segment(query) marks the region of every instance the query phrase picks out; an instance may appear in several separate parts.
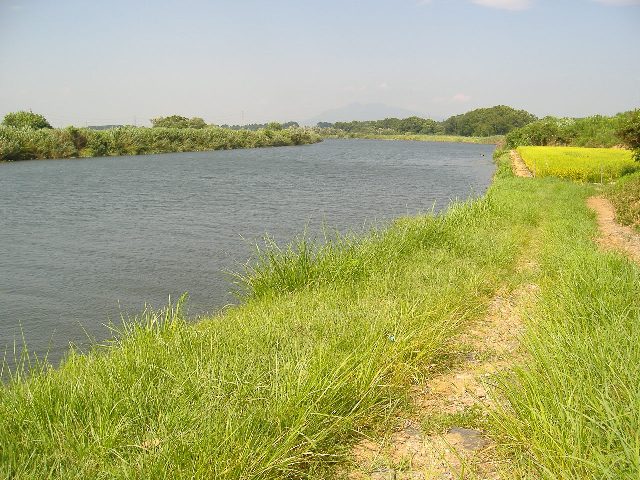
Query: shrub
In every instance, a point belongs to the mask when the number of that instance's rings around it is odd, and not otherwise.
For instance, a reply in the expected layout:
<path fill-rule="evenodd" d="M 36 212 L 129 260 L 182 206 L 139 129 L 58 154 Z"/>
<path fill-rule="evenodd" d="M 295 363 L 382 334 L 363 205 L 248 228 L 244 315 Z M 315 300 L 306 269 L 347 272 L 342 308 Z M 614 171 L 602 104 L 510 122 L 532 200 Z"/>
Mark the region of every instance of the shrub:
<path fill-rule="evenodd" d="M 201 129 L 207 126 L 206 122 L 201 117 L 192 117 L 191 119 L 178 115 L 172 115 L 165 117 L 159 117 L 151 119 L 153 127 L 174 128 L 181 128 L 179 129 L 192 128 Z"/>
<path fill-rule="evenodd" d="M 2 123 L 5 126 L 19 128 L 41 129 L 45 128 L 50 130 L 52 127 L 43 115 L 25 111 L 19 111 L 6 114 Z"/>
<path fill-rule="evenodd" d="M 617 127 L 616 133 L 617 135 L 625 145 L 634 150 L 634 157 L 636 161 L 640 161 L 640 108 L 623 115 Z"/>
<path fill-rule="evenodd" d="M 607 196 L 611 201 L 615 208 L 616 212 L 616 217 L 619 223 L 635 227 L 640 233 L 640 171 L 635 174 L 626 176 L 610 187 L 607 192 Z"/>
<path fill-rule="evenodd" d="M 260 130 L 254 131 L 225 129 L 218 127 L 196 128 L 172 128 L 160 127 L 148 128 L 126 127 L 104 130 L 80 129 L 73 127 L 62 129 L 45 129 L 35 130 L 27 128 L 4 127 L 0 126 L 0 160 L 6 161 L 51 158 L 86 157 L 112 155 L 136 155 L 143 154 L 261 147 L 266 146 L 293 145 L 313 143 L 320 141 L 319 135 L 311 130 L 302 128 L 289 128 L 277 130 Z"/>
<path fill-rule="evenodd" d="M 633 119 L 632 112 L 630 112 L 610 117 L 598 115 L 582 118 L 567 118 L 547 117 L 509 132 L 506 137 L 506 143 L 509 148 L 515 148 L 519 146 L 567 146 L 601 148 L 609 148 L 620 144 L 622 136 L 621 124 L 629 125 L 629 137 L 633 138 Z M 623 143 L 630 145 L 623 138 Z M 638 121 L 636 116 L 636 126 Z"/>

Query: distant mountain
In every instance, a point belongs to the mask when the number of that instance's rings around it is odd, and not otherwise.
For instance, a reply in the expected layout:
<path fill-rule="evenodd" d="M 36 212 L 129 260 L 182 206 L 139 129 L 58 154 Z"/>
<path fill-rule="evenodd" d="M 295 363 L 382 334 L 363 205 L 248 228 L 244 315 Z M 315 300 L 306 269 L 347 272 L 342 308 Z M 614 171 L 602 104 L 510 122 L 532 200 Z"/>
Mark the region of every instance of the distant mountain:
<path fill-rule="evenodd" d="M 329 110 L 306 120 L 300 123 L 307 125 L 315 125 L 319 122 L 347 122 L 355 120 L 359 121 L 384 119 L 390 117 L 404 118 L 414 116 L 426 117 L 423 113 L 379 103 L 361 104 L 363 103 L 353 103 L 342 107 Z"/>

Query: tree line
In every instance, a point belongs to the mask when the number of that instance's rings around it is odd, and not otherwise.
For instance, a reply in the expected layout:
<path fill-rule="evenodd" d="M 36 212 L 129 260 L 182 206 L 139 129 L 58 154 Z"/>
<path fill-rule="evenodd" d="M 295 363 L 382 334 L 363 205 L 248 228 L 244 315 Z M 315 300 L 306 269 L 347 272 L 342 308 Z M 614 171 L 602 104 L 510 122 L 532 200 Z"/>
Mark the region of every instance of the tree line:
<path fill-rule="evenodd" d="M 583 118 L 561 118 L 549 116 L 539 119 L 531 113 L 506 106 L 496 106 L 473 110 L 464 114 L 452 116 L 441 122 L 414 116 L 403 119 L 389 118 L 381 120 L 327 123 L 320 121 L 314 131 L 299 127 L 297 122 L 224 126 L 208 125 L 202 118 L 173 115 L 151 119 L 152 128 L 127 126 L 106 129 L 69 127 L 55 130 L 43 115 L 25 111 L 8 113 L 0 125 L 0 161 L 51 158 L 86 157 L 110 155 L 133 155 L 142 154 L 305 144 L 320 141 L 320 135 L 336 134 L 341 136 L 422 134 L 427 135 L 450 135 L 482 137 L 506 134 L 505 143 L 511 148 L 523 145 L 542 145 L 602 147 L 624 146 L 636 150 L 636 158 L 640 161 L 640 109 L 609 116 L 596 115 Z"/>
<path fill-rule="evenodd" d="M 452 116 L 443 121 L 438 121 L 431 119 L 414 116 L 403 119 L 393 118 L 387 118 L 382 120 L 341 122 L 330 123 L 326 122 L 318 122 L 317 127 L 321 129 L 330 129 L 353 135 L 369 135 L 373 134 L 384 135 L 413 134 L 470 136 L 483 137 L 499 135 L 503 135 L 514 129 L 538 120 L 536 116 L 524 110 L 517 110 L 511 107 L 501 105 L 493 107 L 476 109 L 463 114 Z"/>
<path fill-rule="evenodd" d="M 200 117 L 195 117 L 189 118 L 178 115 L 171 115 L 164 117 L 157 117 L 151 119 L 152 126 L 158 128 L 177 128 L 181 129 L 190 128 L 194 128 L 199 129 L 209 127 L 217 127 L 234 130 L 248 130 L 252 131 L 263 130 L 278 130 L 290 128 L 300 128 L 298 122 L 291 121 L 282 123 L 278 122 L 259 123 L 255 123 L 243 125 L 230 125 L 226 124 L 220 125 L 213 124 L 209 125 Z"/>
<path fill-rule="evenodd" d="M 414 116 L 403 119 L 387 118 L 382 120 L 339 122 L 319 122 L 316 128 L 322 134 L 354 137 L 372 135 L 451 135 L 467 137 L 486 137 L 500 135 L 505 135 L 506 146 L 513 148 L 523 145 L 554 146 L 606 147 L 621 146 L 635 151 L 635 158 L 640 161 L 640 109 L 625 112 L 612 116 L 597 115 L 581 118 L 564 118 L 549 116 L 539 118 L 529 112 L 502 105 L 477 109 L 458 115 L 454 115 L 440 122 L 430 119 Z"/>

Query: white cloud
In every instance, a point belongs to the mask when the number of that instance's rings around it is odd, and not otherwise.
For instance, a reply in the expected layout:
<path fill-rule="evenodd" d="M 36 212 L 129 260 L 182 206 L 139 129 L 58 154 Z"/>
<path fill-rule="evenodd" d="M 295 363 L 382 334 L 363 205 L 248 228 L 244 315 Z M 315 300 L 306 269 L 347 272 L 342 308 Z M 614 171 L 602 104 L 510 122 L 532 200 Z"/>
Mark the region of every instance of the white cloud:
<path fill-rule="evenodd" d="M 606 5 L 617 6 L 619 6 L 640 5 L 640 0 L 594 0 L 595 2 Z"/>
<path fill-rule="evenodd" d="M 474 4 L 486 7 L 505 10 L 516 11 L 530 9 L 537 0 L 469 0 Z M 589 1 L 601 4 L 607 6 L 640 6 L 640 0 L 589 0 Z M 428 5 L 434 3 L 434 0 L 413 0 L 419 5 Z"/>
<path fill-rule="evenodd" d="M 470 0 L 475 4 L 487 7 L 499 9 L 510 10 L 515 11 L 519 10 L 523 10 L 531 7 L 533 0 Z"/>
<path fill-rule="evenodd" d="M 457 93 L 450 99 L 454 102 L 459 103 L 464 103 L 468 102 L 471 98 L 471 96 L 463 93 Z"/>
<path fill-rule="evenodd" d="M 465 103 L 471 100 L 472 98 L 471 96 L 464 93 L 458 93 L 452 96 L 436 96 L 431 99 L 434 103 L 443 104 Z"/>
<path fill-rule="evenodd" d="M 526 10 L 532 7 L 537 0 L 469 0 L 473 3 L 480 6 L 498 9 L 514 11 Z M 608 6 L 640 6 L 640 0 L 589 0 L 589 1 Z M 429 5 L 434 3 L 434 0 L 415 0 L 418 5 Z"/>

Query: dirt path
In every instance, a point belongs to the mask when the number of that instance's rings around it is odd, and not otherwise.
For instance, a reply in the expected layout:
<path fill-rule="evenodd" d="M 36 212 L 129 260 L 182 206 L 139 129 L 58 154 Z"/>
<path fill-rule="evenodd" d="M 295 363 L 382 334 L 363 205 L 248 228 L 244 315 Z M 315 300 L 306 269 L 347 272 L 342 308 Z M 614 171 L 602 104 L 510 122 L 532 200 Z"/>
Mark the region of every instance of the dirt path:
<path fill-rule="evenodd" d="M 500 479 L 500 471 L 504 469 L 494 452 L 495 444 L 482 432 L 482 425 L 486 418 L 488 409 L 495 403 L 488 386 L 494 373 L 512 365 L 519 356 L 519 339 L 522 329 L 521 311 L 534 300 L 537 289 L 535 285 L 524 283 L 515 289 L 499 291 L 492 300 L 487 315 L 473 324 L 469 330 L 455 339 L 456 360 L 448 370 L 434 377 L 425 385 L 415 388 L 412 394 L 413 411 L 398 419 L 397 429 L 382 439 L 365 439 L 358 443 L 352 451 L 353 467 L 347 477 L 351 480 L 366 480 L 491 479 Z M 532 270 L 538 267 L 532 263 L 526 263 L 520 268 Z"/>
<path fill-rule="evenodd" d="M 609 200 L 600 196 L 590 197 L 587 201 L 587 205 L 596 212 L 600 233 L 600 237 L 596 240 L 604 249 L 614 249 L 624 253 L 640 264 L 640 234 L 635 231 L 630 227 L 618 224 L 616 220 L 615 209 Z"/>
<path fill-rule="evenodd" d="M 532 178 L 533 175 L 526 165 L 524 161 L 517 152 L 515 149 L 510 151 L 511 164 L 513 173 L 517 176 L 521 177 Z"/>

